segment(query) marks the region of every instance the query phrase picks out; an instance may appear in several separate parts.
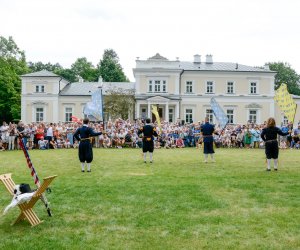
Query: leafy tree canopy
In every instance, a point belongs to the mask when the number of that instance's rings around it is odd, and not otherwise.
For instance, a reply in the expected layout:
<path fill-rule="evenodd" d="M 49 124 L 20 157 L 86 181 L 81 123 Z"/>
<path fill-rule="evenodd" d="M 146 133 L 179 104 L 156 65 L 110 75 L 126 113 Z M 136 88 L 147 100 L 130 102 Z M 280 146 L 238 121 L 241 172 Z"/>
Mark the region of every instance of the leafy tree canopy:
<path fill-rule="evenodd" d="M 114 88 L 114 89 L 107 90 L 107 94 L 104 99 L 104 108 L 105 112 L 109 114 L 110 117 L 114 118 L 118 118 L 127 119 L 128 117 L 129 110 L 133 110 L 134 105 L 135 101 L 134 96 L 134 90 L 126 90 L 118 88 Z"/>
<path fill-rule="evenodd" d="M 20 98 L 21 90 L 21 82 L 20 75 L 24 74 L 29 72 L 26 62 L 25 53 L 19 49 L 17 45 L 14 41 L 12 37 L 7 38 L 0 36 L 0 115 L 0 121 L 10 121 L 20 119 L 21 102 Z"/>
<path fill-rule="evenodd" d="M 77 78 L 81 77 L 85 80 L 90 82 L 94 82 L 98 80 L 98 77 L 99 75 L 97 70 L 90 61 L 89 63 L 85 57 L 81 57 L 83 58 L 78 58 L 74 64 L 73 63 L 71 67 L 72 73 L 73 71 Z"/>
<path fill-rule="evenodd" d="M 125 75 L 121 66 L 119 62 L 119 59 L 117 54 L 114 50 L 110 49 L 106 49 L 104 52 L 102 60 L 101 59 L 98 65 L 98 67 L 99 73 L 105 82 L 129 82 L 128 78 Z"/>
<path fill-rule="evenodd" d="M 300 95 L 300 90 L 299 85 L 300 81 L 300 77 L 296 72 L 294 69 L 292 69 L 288 63 L 278 62 L 270 62 L 272 63 L 267 63 L 269 64 L 269 68 L 274 71 L 278 71 L 275 77 L 275 89 L 277 89 L 282 83 L 286 83 L 287 85 L 288 90 L 290 94 Z"/>

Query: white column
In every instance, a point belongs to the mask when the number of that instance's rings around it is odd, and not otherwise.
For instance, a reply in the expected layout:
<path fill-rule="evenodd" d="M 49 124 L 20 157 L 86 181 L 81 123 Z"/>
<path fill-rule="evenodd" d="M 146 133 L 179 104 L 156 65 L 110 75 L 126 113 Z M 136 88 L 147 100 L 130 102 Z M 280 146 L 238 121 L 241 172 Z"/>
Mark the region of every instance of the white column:
<path fill-rule="evenodd" d="M 140 105 L 137 101 L 136 106 L 136 117 L 134 118 L 140 118 Z"/>
<path fill-rule="evenodd" d="M 181 118 L 179 112 L 179 103 L 177 102 L 175 106 L 175 114 L 176 118 L 175 116 L 175 120 L 176 122 L 178 118 Z"/>
<path fill-rule="evenodd" d="M 165 112 L 165 121 L 167 121 L 168 123 L 169 119 L 169 105 L 170 104 L 166 103 L 165 108 L 166 109 Z"/>
<path fill-rule="evenodd" d="M 148 102 L 148 117 L 146 117 L 151 119 L 151 112 L 150 108 L 151 110 L 150 102 Z"/>

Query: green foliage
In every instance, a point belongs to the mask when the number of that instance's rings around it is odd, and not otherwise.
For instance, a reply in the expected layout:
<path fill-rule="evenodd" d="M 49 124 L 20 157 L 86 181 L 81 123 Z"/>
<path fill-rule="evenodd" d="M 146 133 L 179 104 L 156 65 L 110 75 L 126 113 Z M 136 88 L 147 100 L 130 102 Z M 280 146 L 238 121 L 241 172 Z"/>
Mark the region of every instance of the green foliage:
<path fill-rule="evenodd" d="M 99 73 L 105 82 L 129 82 L 128 78 L 125 75 L 121 66 L 119 62 L 119 59 L 117 54 L 114 50 L 110 49 L 108 49 L 104 51 L 104 52 L 102 60 L 101 59 L 98 65 L 98 67 Z"/>
<path fill-rule="evenodd" d="M 43 204 L 39 201 L 33 209 L 44 223 L 33 228 L 26 222 L 11 226 L 19 212 L 18 208 L 13 209 L 6 215 L 0 217 L 0 249 L 155 249 L 299 249 L 300 194 L 300 153 L 294 150 L 280 150 L 280 163 L 278 172 L 265 172 L 264 150 L 216 149 L 216 163 L 202 163 L 203 152 L 194 148 L 180 149 L 162 149 L 154 151 L 154 164 L 144 164 L 140 149 L 94 149 L 94 159 L 91 173 L 81 173 L 79 160 L 77 160 L 77 150 L 33 150 L 29 152 L 40 179 L 54 174 L 59 175 L 51 185 L 52 193 L 47 195 L 54 217 L 48 217 Z M 28 183 L 34 188 L 33 181 L 22 152 L 18 151 L 1 152 L 0 168 L 2 173 L 11 173 L 15 183 Z M 0 210 L 10 203 L 11 197 L 0 182 Z"/>
<path fill-rule="evenodd" d="M 75 63 L 71 65 L 71 69 L 77 77 L 77 81 L 79 77 L 82 77 L 85 81 L 92 82 L 98 81 L 98 78 L 99 74 L 97 70 L 90 61 L 89 63 L 85 57 L 81 57 L 83 58 L 78 58 Z"/>
<path fill-rule="evenodd" d="M 288 63 L 278 62 L 271 62 L 273 63 L 268 63 L 271 70 L 276 71 L 277 71 L 277 73 L 275 77 L 275 89 L 279 88 L 279 87 L 282 83 L 286 83 L 287 85 L 288 90 L 290 94 L 300 95 L 300 89 L 299 85 L 300 81 L 300 77 L 294 69 L 292 69 Z"/>
<path fill-rule="evenodd" d="M 45 64 L 41 62 L 35 62 L 37 63 L 30 62 L 29 61 L 28 66 L 32 73 L 33 72 L 37 72 L 43 70 L 47 70 L 53 72 L 58 71 L 62 69 L 64 68 L 58 63 L 54 64 L 52 64 L 49 62 Z"/>
<path fill-rule="evenodd" d="M 78 81 L 78 79 L 76 75 L 72 69 L 65 69 L 61 68 L 63 69 L 58 69 L 53 72 L 58 75 L 59 75 L 70 82 L 74 82 Z"/>
<path fill-rule="evenodd" d="M 110 117 L 115 118 L 119 118 L 126 119 L 128 118 L 128 114 L 132 109 L 133 111 L 135 101 L 134 96 L 134 90 L 126 90 L 118 88 L 119 89 L 115 88 L 115 89 L 106 90 L 107 94 L 104 99 L 104 108 L 105 112 L 109 114 Z"/>
<path fill-rule="evenodd" d="M 26 64 L 25 53 L 20 50 L 12 38 L 7 39 L 1 36 L 0 37 L 0 115 L 0 121 L 7 121 L 7 122 L 20 119 L 21 102 L 20 98 L 21 90 L 21 80 L 19 76 L 28 72 L 30 72 Z"/>

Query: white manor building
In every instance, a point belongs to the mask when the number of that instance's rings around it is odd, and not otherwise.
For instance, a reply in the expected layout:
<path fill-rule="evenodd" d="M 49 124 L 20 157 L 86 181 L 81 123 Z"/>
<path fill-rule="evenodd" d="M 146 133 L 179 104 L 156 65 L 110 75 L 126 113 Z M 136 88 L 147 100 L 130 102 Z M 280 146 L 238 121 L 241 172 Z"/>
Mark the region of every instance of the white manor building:
<path fill-rule="evenodd" d="M 200 55 L 195 55 L 192 62 L 176 60 L 172 61 L 157 54 L 145 60 L 136 59 L 136 66 L 133 71 L 136 82 L 111 83 L 105 82 L 82 82 L 70 83 L 61 77 L 46 70 L 28 74 L 22 76 L 21 113 L 21 119 L 25 122 L 50 122 L 69 121 L 72 115 L 82 118 L 84 105 L 91 100 L 91 94 L 101 86 L 105 97 L 109 88 L 135 89 L 135 111 L 130 114 L 130 118 L 143 118 L 150 117 L 154 119 L 151 113 L 151 105 L 157 105 L 161 119 L 171 122 L 182 121 L 189 123 L 202 120 L 209 115 L 211 122 L 217 122 L 210 107 L 210 100 L 213 96 L 229 117 L 229 122 L 233 124 L 244 124 L 250 121 L 256 123 L 262 123 L 269 117 L 275 117 L 277 124 L 284 122 L 284 118 L 274 101 L 274 81 L 276 72 L 270 70 L 267 65 L 261 68 L 247 66 L 235 63 L 213 62 L 212 55 L 207 55 L 203 62 Z M 296 103 L 300 104 L 300 97 L 294 96 Z M 298 109 L 295 122 L 299 119 L 300 113 Z"/>

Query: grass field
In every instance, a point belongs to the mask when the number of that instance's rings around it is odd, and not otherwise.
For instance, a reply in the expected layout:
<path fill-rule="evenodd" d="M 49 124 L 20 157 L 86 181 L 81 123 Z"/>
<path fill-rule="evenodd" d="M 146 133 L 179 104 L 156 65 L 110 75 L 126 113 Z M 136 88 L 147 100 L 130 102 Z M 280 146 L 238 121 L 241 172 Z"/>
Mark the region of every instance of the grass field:
<path fill-rule="evenodd" d="M 52 193 L 47 195 L 53 212 L 53 217 L 48 217 L 42 203 L 38 202 L 34 210 L 44 222 L 33 228 L 25 221 L 14 226 L 9 226 L 19 213 L 16 207 L 6 215 L 0 217 L 0 249 L 300 249 L 300 151 L 294 150 L 280 151 L 280 160 L 279 171 L 265 172 L 264 150 L 228 149 L 216 149 L 216 163 L 203 163 L 203 155 L 201 150 L 191 149 L 163 149 L 155 151 L 153 165 L 143 163 L 140 149 L 94 149 L 94 159 L 91 173 L 81 173 L 76 150 L 29 151 L 40 178 L 55 174 L 59 175 L 51 185 Z M 0 174 L 12 172 L 15 183 L 33 183 L 22 152 L 0 152 Z M 0 210 L 10 203 L 11 198 L 0 182 Z"/>

